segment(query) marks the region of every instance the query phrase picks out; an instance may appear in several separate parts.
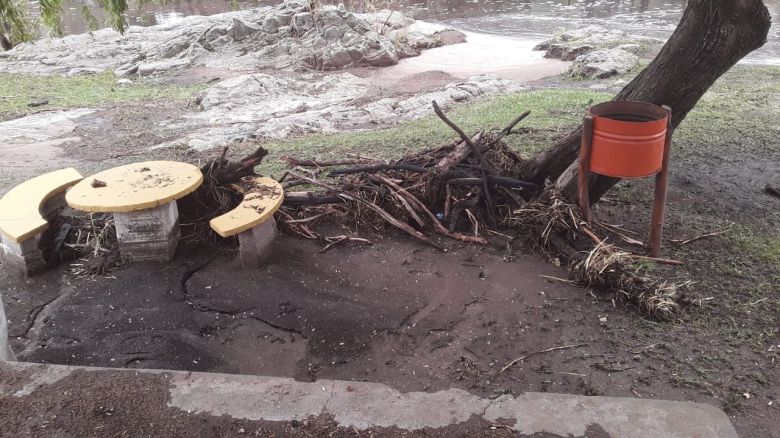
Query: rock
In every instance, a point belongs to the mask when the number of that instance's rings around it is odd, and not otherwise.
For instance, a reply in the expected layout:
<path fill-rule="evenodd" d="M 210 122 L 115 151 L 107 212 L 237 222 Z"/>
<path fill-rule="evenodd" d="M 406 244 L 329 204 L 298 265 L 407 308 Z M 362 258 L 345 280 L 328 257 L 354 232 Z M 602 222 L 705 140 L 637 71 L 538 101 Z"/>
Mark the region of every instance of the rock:
<path fill-rule="evenodd" d="M 163 75 L 170 71 L 190 67 L 202 67 L 240 71 L 251 71 L 260 68 L 280 68 L 291 70 L 393 65 L 402 57 L 415 56 L 421 50 L 445 44 L 445 39 L 458 39 L 458 35 L 446 26 L 416 22 L 400 13 L 385 10 L 372 14 L 354 14 L 342 6 L 320 5 L 313 14 L 307 9 L 308 1 L 286 0 L 282 4 L 209 16 L 189 16 L 176 23 L 146 27 L 130 26 L 123 36 L 110 29 L 102 29 L 91 34 L 73 35 L 62 38 L 45 38 L 33 43 L 24 43 L 7 52 L 0 52 L 0 72 L 47 74 L 80 74 L 113 70 L 117 76 L 142 75 Z"/>
<path fill-rule="evenodd" d="M 601 91 L 609 89 L 611 87 L 607 84 L 594 84 L 589 87 L 589 89 L 599 91 Z"/>
<path fill-rule="evenodd" d="M 570 45 L 556 43 L 547 45 L 545 57 L 548 58 L 560 59 L 564 61 L 571 61 L 575 59 L 579 56 L 591 51 L 594 50 L 594 46 L 586 44 L 580 45 Z"/>
<path fill-rule="evenodd" d="M 568 61 L 573 60 L 580 56 L 596 50 L 619 48 L 637 56 L 650 56 L 663 42 L 658 39 L 633 37 L 626 32 L 615 29 L 610 29 L 600 26 L 588 26 L 588 27 L 566 31 L 554 37 L 535 46 L 533 50 L 546 51 L 545 57 L 559 59 Z"/>
<path fill-rule="evenodd" d="M 44 98 L 45 99 L 38 99 L 31 101 L 27 104 L 27 107 L 33 108 L 42 106 L 47 105 L 49 104 L 49 100 Z"/>
<path fill-rule="evenodd" d="M 349 52 L 343 49 L 336 49 L 332 51 L 327 51 L 323 54 L 322 61 L 322 70 L 335 70 L 343 68 L 352 64 L 353 63 L 353 59 Z"/>
<path fill-rule="evenodd" d="M 600 49 L 577 57 L 568 70 L 568 75 L 574 77 L 581 77 L 589 79 L 597 78 L 602 79 L 618 74 L 623 74 L 635 67 L 638 63 L 639 59 L 636 55 L 620 49 Z"/>
<path fill-rule="evenodd" d="M 273 34 L 279 32 L 280 24 L 280 20 L 274 15 L 269 15 L 265 19 L 261 28 L 263 32 Z"/>
<path fill-rule="evenodd" d="M 483 96 L 513 93 L 523 88 L 517 83 L 487 75 L 453 83 L 444 88 L 408 98 L 390 98 L 370 97 L 371 84 L 349 73 L 321 74 L 305 74 L 301 76 L 276 77 L 257 73 L 230 78 L 219 82 L 198 94 L 195 101 L 201 111 L 183 116 L 164 125 L 162 129 L 174 129 L 186 133 L 183 138 L 156 147 L 187 147 L 197 150 L 207 150 L 233 142 L 261 138 L 282 138 L 297 134 L 364 129 L 369 126 L 391 125 L 400 120 L 409 120 L 431 115 L 430 101 L 435 99 L 444 108 Z"/>
<path fill-rule="evenodd" d="M 250 37 L 262 31 L 261 29 L 253 27 L 241 20 L 233 17 L 233 26 L 231 30 L 230 30 L 233 40 L 239 41 L 245 38 Z"/>
<path fill-rule="evenodd" d="M 408 27 L 416 21 L 405 16 L 401 12 L 384 9 L 374 13 L 362 14 L 361 17 L 373 25 L 374 30 L 381 33 Z"/>
<path fill-rule="evenodd" d="M 124 78 L 117 80 L 116 85 L 121 86 L 128 86 L 133 84 L 133 80 L 132 82 L 131 80 Z"/>
<path fill-rule="evenodd" d="M 137 68 L 137 74 L 140 76 L 148 76 L 170 71 L 171 70 L 183 68 L 189 65 L 189 60 L 185 59 L 174 59 L 170 60 L 166 60 L 154 62 L 140 63 Z"/>
<path fill-rule="evenodd" d="M 326 29 L 322 32 L 322 36 L 325 40 L 330 41 L 338 41 L 343 37 L 345 33 L 344 29 L 337 26 L 333 26 Z"/>
<path fill-rule="evenodd" d="M 101 69 L 93 68 L 74 68 L 67 71 L 66 76 L 87 75 L 92 75 L 97 74 L 102 72 L 102 70 Z"/>

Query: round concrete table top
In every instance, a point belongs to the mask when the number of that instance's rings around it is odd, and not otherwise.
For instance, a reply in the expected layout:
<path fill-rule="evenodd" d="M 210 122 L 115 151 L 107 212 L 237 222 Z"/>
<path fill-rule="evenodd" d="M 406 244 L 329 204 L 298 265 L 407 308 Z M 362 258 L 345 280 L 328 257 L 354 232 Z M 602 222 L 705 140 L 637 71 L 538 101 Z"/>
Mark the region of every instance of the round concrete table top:
<path fill-rule="evenodd" d="M 66 195 L 66 200 L 69 206 L 78 210 L 93 212 L 130 212 L 153 208 L 183 197 L 197 189 L 202 184 L 203 175 L 197 167 L 187 163 L 167 161 L 149 161 L 126 165 L 106 170 L 86 178 L 72 188 Z"/>

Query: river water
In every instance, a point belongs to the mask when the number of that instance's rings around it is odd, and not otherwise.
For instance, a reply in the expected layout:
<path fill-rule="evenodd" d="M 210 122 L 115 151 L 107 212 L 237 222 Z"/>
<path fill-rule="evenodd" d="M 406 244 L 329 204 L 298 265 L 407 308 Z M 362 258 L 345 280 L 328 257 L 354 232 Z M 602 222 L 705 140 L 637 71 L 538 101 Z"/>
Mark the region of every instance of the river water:
<path fill-rule="evenodd" d="M 356 10 L 376 9 L 384 7 L 398 9 L 417 19 L 446 23 L 467 31 L 511 37 L 526 40 L 537 40 L 545 38 L 557 31 L 595 24 L 627 31 L 633 35 L 667 38 L 675 28 L 685 5 L 686 0 L 361 0 L 324 0 L 325 3 L 342 3 Z M 128 15 L 132 25 L 149 25 L 174 22 L 188 15 L 210 15 L 232 10 L 236 7 L 240 9 L 280 3 L 280 0 L 237 1 L 225 0 L 166 0 L 162 6 L 147 4 L 140 7 L 132 7 Z M 744 60 L 749 63 L 780 65 L 780 0 L 764 0 L 773 16 L 773 25 L 766 45 Z M 85 27 L 76 7 L 71 6 L 82 0 L 66 0 L 63 20 L 66 33 L 80 33 L 85 31 Z M 36 2 L 31 2 L 32 7 L 37 8 Z"/>

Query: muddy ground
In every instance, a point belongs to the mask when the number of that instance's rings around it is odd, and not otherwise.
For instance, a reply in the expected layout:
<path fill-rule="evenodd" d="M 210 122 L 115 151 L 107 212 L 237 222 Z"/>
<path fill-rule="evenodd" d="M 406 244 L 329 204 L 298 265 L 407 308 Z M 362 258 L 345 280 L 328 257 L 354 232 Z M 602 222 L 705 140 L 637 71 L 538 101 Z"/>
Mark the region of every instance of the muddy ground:
<path fill-rule="evenodd" d="M 115 367 L 161 368 L 286 376 L 302 380 L 324 378 L 383 382 L 404 391 L 458 387 L 483 396 L 533 391 L 688 400 L 713 404 L 726 411 L 743 437 L 780 437 L 778 327 L 780 272 L 774 258 L 761 256 L 763 237 L 774 235 L 780 222 L 780 200 L 763 193 L 764 184 L 780 179 L 780 157 L 775 151 L 762 155 L 736 149 L 727 156 L 711 151 L 683 156 L 673 163 L 666 236 L 681 240 L 728 227 L 732 232 L 681 246 L 666 242 L 665 256 L 686 261 L 683 267 L 651 266 L 654 272 L 674 282 L 693 281 L 684 291 L 693 303 L 670 322 L 653 321 L 609 292 L 590 291 L 542 276 L 565 278 L 567 273 L 542 256 L 515 245 L 509 253 L 500 239 L 487 249 L 446 242 L 451 250 L 442 254 L 389 232 L 380 234 L 360 230 L 374 246 L 335 247 L 323 254 L 319 244 L 284 236 L 278 242 L 275 257 L 264 271 L 239 271 L 234 250 L 226 249 L 181 285 L 183 274 L 211 259 L 211 254 L 180 252 L 171 265 L 132 264 L 104 278 L 82 279 L 68 273 L 69 265 L 22 282 L 0 269 L 0 279 L 15 350 L 21 360 Z M 42 160 L 30 160 L 3 167 L 0 184 L 3 189 L 44 170 L 76 162 L 84 173 L 113 165 L 155 157 L 196 162 L 213 156 L 172 148 L 149 153 L 146 146 L 167 138 L 147 138 L 143 127 L 155 120 L 189 110 L 186 101 L 103 105 L 94 126 L 81 126 L 75 134 L 82 140 L 65 144 L 61 154 Z M 645 236 L 649 217 L 651 189 L 650 181 L 624 183 L 594 210 L 597 217 Z M 498 371 L 514 358 L 558 346 L 571 348 L 534 355 L 503 373 Z M 421 77 L 421 88 L 439 84 L 440 77 Z M 468 425 L 481 431 L 486 425 Z"/>

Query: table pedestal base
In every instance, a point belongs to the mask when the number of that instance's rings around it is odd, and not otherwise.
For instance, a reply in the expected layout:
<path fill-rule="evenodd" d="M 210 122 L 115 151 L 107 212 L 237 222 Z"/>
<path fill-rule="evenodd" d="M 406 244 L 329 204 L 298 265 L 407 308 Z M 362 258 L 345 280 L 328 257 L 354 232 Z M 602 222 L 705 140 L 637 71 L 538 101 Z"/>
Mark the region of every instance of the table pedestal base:
<path fill-rule="evenodd" d="M 276 220 L 272 217 L 264 222 L 248 230 L 238 234 L 239 242 L 239 256 L 242 267 L 246 269 L 255 269 L 261 267 L 271 254 L 272 244 L 276 236 Z"/>
<path fill-rule="evenodd" d="M 123 256 L 136 261 L 169 261 L 173 259 L 180 235 L 178 210 L 176 200 L 167 204 L 154 208 L 132 212 L 113 214 L 120 251 Z"/>

